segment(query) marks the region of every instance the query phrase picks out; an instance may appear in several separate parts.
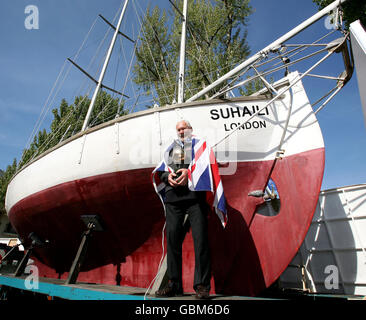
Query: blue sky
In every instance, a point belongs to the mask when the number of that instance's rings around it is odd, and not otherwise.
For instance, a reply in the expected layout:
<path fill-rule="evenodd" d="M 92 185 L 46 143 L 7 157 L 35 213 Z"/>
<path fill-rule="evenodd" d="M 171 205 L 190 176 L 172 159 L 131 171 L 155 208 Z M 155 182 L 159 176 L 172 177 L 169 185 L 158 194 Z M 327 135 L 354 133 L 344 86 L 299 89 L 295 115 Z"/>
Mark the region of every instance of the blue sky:
<path fill-rule="evenodd" d="M 0 169 L 5 169 L 15 158 L 19 159 L 55 81 L 66 58 L 75 54 L 93 22 L 100 13 L 111 21 L 121 4 L 121 0 L 60 0 L 56 1 L 42 0 L 3 0 L 0 12 L 0 71 Z M 326 150 L 326 165 L 322 188 L 325 189 L 366 182 L 366 171 L 364 166 L 366 155 L 366 133 L 360 100 L 356 74 L 335 99 L 319 114 L 318 119 L 322 129 Z M 255 11 L 250 17 L 248 28 L 248 42 L 253 54 L 261 49 L 318 11 L 312 0 L 252 0 L 251 4 Z M 24 11 L 28 5 L 36 5 L 39 11 L 39 30 L 27 30 L 24 23 L 27 16 Z M 324 18 L 304 37 L 325 33 Z M 79 84 L 69 81 L 66 85 L 70 91 Z M 168 0 L 152 1 L 169 7 Z M 308 91 L 309 97 L 314 93 Z M 55 102 L 54 107 L 59 105 Z"/>

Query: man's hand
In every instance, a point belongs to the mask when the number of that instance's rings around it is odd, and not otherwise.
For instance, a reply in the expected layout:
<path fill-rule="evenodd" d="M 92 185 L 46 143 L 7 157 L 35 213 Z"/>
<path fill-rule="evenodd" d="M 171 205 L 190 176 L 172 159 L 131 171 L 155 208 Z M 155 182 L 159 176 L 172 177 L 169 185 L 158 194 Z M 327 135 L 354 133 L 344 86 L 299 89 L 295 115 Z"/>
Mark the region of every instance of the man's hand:
<path fill-rule="evenodd" d="M 188 170 L 186 169 L 180 169 L 176 172 L 182 174 L 175 180 L 178 184 L 179 186 L 183 186 L 187 185 L 188 181 Z"/>
<path fill-rule="evenodd" d="M 177 187 L 178 185 L 178 184 L 175 179 L 177 177 L 176 173 L 173 172 L 169 174 L 168 179 L 168 183 L 173 187 Z"/>
<path fill-rule="evenodd" d="M 177 179 L 177 174 L 175 173 L 170 173 L 168 177 L 168 183 L 173 187 L 183 186 L 187 185 L 188 179 L 188 170 L 186 169 L 180 169 L 176 172 L 181 174 Z"/>

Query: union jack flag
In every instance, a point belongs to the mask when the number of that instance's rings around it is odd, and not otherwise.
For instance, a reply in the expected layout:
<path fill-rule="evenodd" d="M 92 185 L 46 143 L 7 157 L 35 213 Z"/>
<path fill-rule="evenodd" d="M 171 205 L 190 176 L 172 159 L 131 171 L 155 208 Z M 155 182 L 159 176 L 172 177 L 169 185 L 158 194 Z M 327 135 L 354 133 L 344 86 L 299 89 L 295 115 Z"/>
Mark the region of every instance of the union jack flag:
<path fill-rule="evenodd" d="M 164 206 L 165 194 L 165 190 L 166 184 L 161 180 L 159 176 L 159 175 L 155 173 L 159 171 L 166 172 L 170 172 L 168 173 L 174 172 L 174 170 L 168 166 L 169 161 L 169 154 L 172 149 L 173 149 L 174 145 L 174 141 L 167 149 L 164 154 L 163 160 L 159 163 L 157 167 L 153 170 L 152 175 L 152 180 L 155 191 L 156 191 Z M 164 208 L 165 210 L 165 205 Z"/>
<path fill-rule="evenodd" d="M 206 198 L 208 202 L 215 210 L 224 228 L 226 226 L 228 218 L 227 219 L 226 201 L 218 166 L 214 153 L 205 140 L 199 139 L 196 137 L 192 137 L 192 160 L 189 165 L 188 170 L 188 186 L 191 191 L 208 191 L 206 194 Z M 169 154 L 174 146 L 174 141 L 167 149 L 164 154 L 164 158 L 152 172 L 152 179 L 155 190 L 164 204 L 165 197 L 165 190 L 166 184 L 160 180 L 159 176 L 155 173 L 159 171 L 174 172 L 168 165 Z"/>

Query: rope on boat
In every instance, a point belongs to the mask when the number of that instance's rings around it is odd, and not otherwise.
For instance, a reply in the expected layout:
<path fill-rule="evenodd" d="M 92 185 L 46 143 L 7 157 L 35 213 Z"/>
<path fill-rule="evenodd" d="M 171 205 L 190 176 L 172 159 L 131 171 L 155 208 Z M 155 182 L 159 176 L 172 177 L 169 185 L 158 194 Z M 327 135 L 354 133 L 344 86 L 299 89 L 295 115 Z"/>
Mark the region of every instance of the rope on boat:
<path fill-rule="evenodd" d="M 239 125 L 233 130 L 228 134 L 212 146 L 214 148 L 228 138 L 235 132 L 238 130 L 244 125 L 256 116 L 263 110 L 275 101 L 279 99 L 285 92 L 289 90 L 301 80 L 314 69 L 317 67 L 331 55 L 341 46 L 343 45 L 343 41 L 337 45 L 329 52 L 322 58 L 306 71 L 301 75 L 294 80 L 294 82 L 287 87 L 282 90 L 273 98 L 263 107 L 256 112 L 247 120 Z"/>
<path fill-rule="evenodd" d="M 293 94 L 291 88 L 299 82 L 303 78 L 306 76 L 314 69 L 331 55 L 339 48 L 344 45 L 345 38 L 341 42 L 334 46 L 330 48 L 325 48 L 330 51 L 322 58 L 306 71 L 302 74 L 297 76 L 292 83 L 288 86 L 279 92 L 278 92 L 267 82 L 263 80 L 263 76 L 259 74 L 255 67 L 253 68 L 257 74 L 257 75 L 264 83 L 268 91 L 274 91 L 277 95 L 272 99 L 263 107 L 251 116 L 250 115 L 249 119 L 238 126 L 223 138 L 213 145 L 213 149 L 214 148 L 227 139 L 235 132 L 256 116 L 263 110 L 275 101 L 280 97 L 286 92 L 289 91 L 291 100 L 284 128 L 277 151 L 275 159 L 274 159 L 262 191 L 263 195 L 264 193 L 278 160 L 284 154 L 284 150 L 282 148 L 286 135 L 292 110 L 293 98 Z M 319 111 L 339 92 L 343 85 L 341 85 L 332 96 L 328 98 L 325 102 L 317 111 Z M 250 223 L 253 221 L 254 215 L 253 216 Z"/>
<path fill-rule="evenodd" d="M 144 300 L 146 300 L 146 297 L 149 292 L 151 287 L 157 278 L 159 274 L 160 269 L 164 259 L 165 253 L 164 238 L 166 223 L 165 221 L 162 231 L 162 255 L 158 266 L 158 270 L 157 273 L 153 279 L 150 283 L 144 295 Z"/>

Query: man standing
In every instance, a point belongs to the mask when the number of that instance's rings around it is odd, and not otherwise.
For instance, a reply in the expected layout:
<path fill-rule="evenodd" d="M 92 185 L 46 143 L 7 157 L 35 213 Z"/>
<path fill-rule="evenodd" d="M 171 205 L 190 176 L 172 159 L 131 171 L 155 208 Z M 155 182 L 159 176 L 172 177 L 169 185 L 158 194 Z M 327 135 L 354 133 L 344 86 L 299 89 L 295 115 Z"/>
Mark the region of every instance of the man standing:
<path fill-rule="evenodd" d="M 191 191 L 188 187 L 189 170 L 188 169 L 192 160 L 192 128 L 189 121 L 183 120 L 176 123 L 176 129 L 178 137 L 168 150 L 169 154 L 168 166 L 169 170 L 160 171 L 156 169 L 160 179 L 165 184 L 164 197 L 164 202 L 166 214 L 167 258 L 167 270 L 169 281 L 167 286 L 154 294 L 158 297 L 169 297 L 183 295 L 182 280 L 182 245 L 185 235 L 183 226 L 186 213 L 192 230 L 192 234 L 194 245 L 195 257 L 194 288 L 196 292 L 196 298 L 201 299 L 209 298 L 211 272 L 210 265 L 207 219 L 208 207 L 206 201 L 206 191 Z"/>

